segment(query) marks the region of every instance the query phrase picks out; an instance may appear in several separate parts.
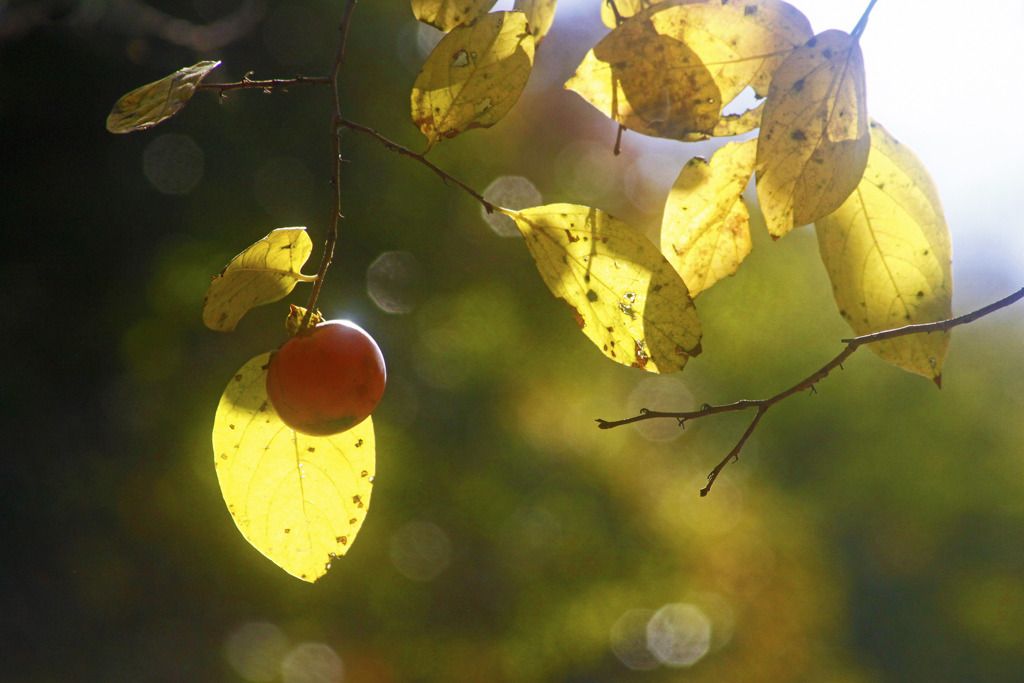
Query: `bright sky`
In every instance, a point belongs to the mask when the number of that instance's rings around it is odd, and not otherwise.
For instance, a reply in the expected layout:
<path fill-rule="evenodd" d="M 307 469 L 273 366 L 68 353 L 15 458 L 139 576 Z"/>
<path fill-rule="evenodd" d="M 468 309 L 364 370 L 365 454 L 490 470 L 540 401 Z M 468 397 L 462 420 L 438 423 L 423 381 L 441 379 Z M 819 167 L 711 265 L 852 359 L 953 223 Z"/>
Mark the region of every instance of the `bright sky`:
<path fill-rule="evenodd" d="M 878 0 L 861 41 L 866 67 L 869 114 L 920 156 L 937 185 L 952 232 L 954 249 L 954 279 L 970 288 L 959 288 L 958 302 L 963 306 L 995 293 L 1024 286 L 1024 138 L 1014 121 L 1024 110 L 1024 89 L 1019 82 L 1024 71 L 1024 3 L 1019 0 L 994 0 L 973 4 L 916 0 Z M 793 0 L 793 4 L 808 17 L 816 33 L 832 28 L 852 30 L 869 1 Z M 560 0 L 555 22 L 570 20 L 573 15 L 597 10 L 601 0 Z"/>

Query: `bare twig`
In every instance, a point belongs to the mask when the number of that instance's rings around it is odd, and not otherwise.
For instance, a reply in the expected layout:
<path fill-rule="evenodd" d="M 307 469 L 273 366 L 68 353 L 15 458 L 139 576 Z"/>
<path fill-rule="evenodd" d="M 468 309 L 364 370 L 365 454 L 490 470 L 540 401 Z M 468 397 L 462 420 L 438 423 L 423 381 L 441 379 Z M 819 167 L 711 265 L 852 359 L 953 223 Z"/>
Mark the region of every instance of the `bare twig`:
<path fill-rule="evenodd" d="M 201 83 L 197 86 L 196 90 L 216 90 L 222 94 L 228 91 L 242 89 L 260 89 L 268 92 L 276 88 L 285 89 L 292 86 L 309 84 L 320 85 L 330 85 L 333 80 L 329 77 L 310 77 L 298 76 L 294 78 L 282 79 L 252 80 L 247 75 L 242 81 L 226 83 Z"/>
<path fill-rule="evenodd" d="M 446 172 L 431 162 L 422 154 L 413 151 L 399 144 L 392 141 L 371 128 L 345 119 L 340 118 L 337 122 L 339 126 L 370 136 L 390 150 L 417 161 L 431 170 L 440 177 L 447 184 L 453 185 L 461 189 L 471 196 L 482 205 L 488 214 L 493 213 L 496 207 L 480 194 L 464 183 Z"/>
<path fill-rule="evenodd" d="M 338 126 L 341 119 L 340 100 L 338 82 L 341 67 L 344 61 L 344 56 L 350 22 L 357 0 L 347 0 L 339 28 L 339 36 L 329 80 L 332 92 L 333 109 L 330 133 L 331 146 L 333 155 L 333 172 L 331 181 L 334 195 L 331 219 L 323 253 L 318 271 L 307 303 L 305 316 L 300 329 L 304 329 L 309 326 L 328 269 L 332 261 L 335 246 L 337 242 L 339 221 L 342 217 L 341 210 L 341 144 Z"/>
<path fill-rule="evenodd" d="M 738 459 L 739 453 L 768 409 L 773 405 L 794 394 L 813 388 L 815 384 L 826 377 L 862 346 L 907 335 L 948 331 L 955 327 L 970 323 L 1018 301 L 1024 298 L 1024 287 L 1012 294 L 972 312 L 950 319 L 929 323 L 910 325 L 842 340 L 846 347 L 830 361 L 813 373 L 790 387 L 769 398 L 753 400 L 741 400 L 733 403 L 714 406 L 706 404 L 696 411 L 676 412 L 663 412 L 641 409 L 638 415 L 617 421 L 597 420 L 599 428 L 608 429 L 645 420 L 666 418 L 675 419 L 682 425 L 687 421 L 722 413 L 753 409 L 758 411 L 741 438 L 727 456 L 720 461 L 708 476 L 708 483 L 700 492 L 703 497 L 707 495 L 717 477 L 727 464 Z"/>

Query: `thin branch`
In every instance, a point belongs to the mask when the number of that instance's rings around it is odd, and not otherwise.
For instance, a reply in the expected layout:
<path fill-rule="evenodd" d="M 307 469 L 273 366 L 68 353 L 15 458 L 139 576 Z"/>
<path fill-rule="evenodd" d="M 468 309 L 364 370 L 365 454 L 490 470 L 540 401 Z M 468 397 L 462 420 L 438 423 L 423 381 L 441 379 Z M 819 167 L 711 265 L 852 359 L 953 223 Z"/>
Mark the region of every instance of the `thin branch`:
<path fill-rule="evenodd" d="M 422 154 L 413 151 L 399 144 L 392 141 L 371 128 L 339 117 L 337 124 L 342 127 L 370 136 L 390 150 L 419 162 L 434 172 L 447 184 L 453 185 L 461 189 L 471 196 L 482 205 L 488 214 L 493 213 L 496 208 L 494 204 L 487 201 L 483 196 L 461 181 L 446 172 L 431 162 Z"/>
<path fill-rule="evenodd" d="M 878 0 L 871 0 L 868 6 L 851 33 L 851 36 L 858 40 L 866 28 L 867 21 L 869 16 L 877 1 Z"/>
<path fill-rule="evenodd" d="M 676 419 L 682 426 L 687 421 L 718 414 L 757 408 L 755 417 L 734 448 L 709 474 L 707 486 L 700 491 L 702 496 L 706 496 L 717 477 L 727 464 L 738 459 L 739 453 L 763 416 L 770 407 L 794 394 L 809 390 L 826 377 L 862 346 L 913 334 L 944 332 L 961 325 L 967 324 L 1012 304 L 1024 298 L 1024 287 L 1017 291 L 997 301 L 969 313 L 950 319 L 929 323 L 910 325 L 842 340 L 846 345 L 843 350 L 821 368 L 788 388 L 769 398 L 753 400 L 747 399 L 728 404 L 714 406 L 706 404 L 696 411 L 664 412 L 641 409 L 638 415 L 617 421 L 597 420 L 599 428 L 608 429 L 647 420 L 665 418 Z"/>
<path fill-rule="evenodd" d="M 196 90 L 216 90 L 222 94 L 228 91 L 242 89 L 259 89 L 268 92 L 276 88 L 285 89 L 292 86 L 309 84 L 322 85 L 330 85 L 333 80 L 329 77 L 310 77 L 298 76 L 294 78 L 282 79 L 252 80 L 247 75 L 242 81 L 226 83 L 201 83 L 197 86 Z"/>
<path fill-rule="evenodd" d="M 339 28 L 339 35 L 329 80 L 332 92 L 333 107 L 330 134 L 333 163 L 332 183 L 334 196 L 330 224 L 320 265 L 307 303 L 305 315 L 300 330 L 309 326 L 328 269 L 333 259 L 334 249 L 337 242 L 339 222 L 342 216 L 341 183 L 341 144 L 338 123 L 341 119 L 340 101 L 338 79 L 343 62 L 350 22 L 357 0 L 347 0 Z"/>

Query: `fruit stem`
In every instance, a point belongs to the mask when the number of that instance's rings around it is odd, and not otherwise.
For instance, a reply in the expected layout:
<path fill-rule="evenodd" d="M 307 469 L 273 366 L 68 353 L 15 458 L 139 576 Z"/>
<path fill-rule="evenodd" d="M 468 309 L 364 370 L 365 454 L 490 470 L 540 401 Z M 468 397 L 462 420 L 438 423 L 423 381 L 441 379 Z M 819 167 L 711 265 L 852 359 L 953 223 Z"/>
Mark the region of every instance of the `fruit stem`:
<path fill-rule="evenodd" d="M 337 242 L 339 221 L 342 217 L 341 208 L 341 113 L 338 79 L 344 56 L 350 22 L 357 0 L 347 0 L 342 18 L 339 25 L 339 36 L 330 77 L 330 83 L 333 102 L 333 108 L 331 124 L 331 145 L 333 157 L 333 176 L 331 181 L 334 193 L 332 216 L 320 265 L 306 307 L 306 313 L 299 331 L 305 329 L 310 325 L 312 313 L 316 310 L 317 301 L 328 269 L 333 259 L 334 249 Z"/>

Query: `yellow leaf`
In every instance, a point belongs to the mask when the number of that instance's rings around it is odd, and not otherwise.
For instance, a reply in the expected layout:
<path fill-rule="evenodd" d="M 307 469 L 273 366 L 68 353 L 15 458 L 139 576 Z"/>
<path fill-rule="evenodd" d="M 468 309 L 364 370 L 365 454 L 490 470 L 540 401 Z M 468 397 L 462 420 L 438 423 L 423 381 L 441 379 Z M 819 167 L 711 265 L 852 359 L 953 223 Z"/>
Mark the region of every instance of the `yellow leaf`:
<path fill-rule="evenodd" d="M 729 137 L 744 134 L 760 127 L 764 104 L 764 100 L 759 105 L 740 114 L 723 115 L 710 135 L 716 137 Z"/>
<path fill-rule="evenodd" d="M 659 4 L 664 0 L 615 0 L 614 7 L 606 0 L 601 0 L 601 16 L 603 24 L 610 28 L 615 28 L 618 22 L 616 16 L 617 11 L 619 19 L 626 19 L 652 6 Z"/>
<path fill-rule="evenodd" d="M 213 433 L 215 464 L 224 500 L 241 534 L 262 554 L 293 576 L 312 583 L 325 574 L 334 558 L 344 555 L 353 542 L 365 518 L 370 501 L 375 464 L 374 430 L 369 418 L 351 430 L 330 437 L 311 437 L 293 431 L 280 420 L 268 399 L 265 387 L 265 369 L 271 354 L 265 353 L 248 361 L 228 384 L 217 408 Z"/>
<path fill-rule="evenodd" d="M 497 0 L 412 0 L 412 8 L 415 16 L 420 21 L 447 32 L 461 24 L 471 22 L 488 12 L 494 5 Z"/>
<path fill-rule="evenodd" d="M 516 222 L 545 282 L 553 294 L 569 306 L 579 327 L 604 354 L 615 361 L 652 372 L 667 373 L 681 370 L 689 357 L 700 354 L 701 325 L 695 308 L 683 281 L 657 249 L 646 237 L 623 222 L 593 208 L 566 204 L 554 204 L 517 211 L 504 210 Z"/>
<path fill-rule="evenodd" d="M 219 61 L 202 61 L 190 67 L 184 68 L 164 78 L 134 90 L 121 97 L 115 104 L 106 121 L 106 129 L 112 133 L 125 133 L 147 129 L 171 117 L 183 108 L 192 96 L 196 88 L 207 74 L 222 63 Z"/>
<path fill-rule="evenodd" d="M 756 149 L 756 138 L 740 143 L 729 143 L 715 153 L 710 163 L 701 158 L 694 158 L 687 162 L 671 189 L 664 213 L 661 237 L 661 251 L 683 279 L 693 298 L 719 280 L 734 273 L 751 249 L 748 211 L 741 195 L 752 176 Z"/>
<path fill-rule="evenodd" d="M 617 121 L 639 132 L 647 132 L 624 119 L 630 108 L 659 136 L 690 140 L 713 133 L 723 103 L 730 102 L 749 85 L 759 94 L 765 94 L 773 71 L 792 50 L 811 37 L 810 23 L 798 10 L 779 0 L 749 0 L 743 3 L 676 1 L 653 5 L 619 25 L 588 54 L 568 86 Z M 686 121 L 681 131 L 663 122 Z"/>
<path fill-rule="evenodd" d="M 857 186 L 863 174 L 870 147 L 865 95 L 864 65 L 857 39 L 841 31 L 830 30 L 816 36 L 792 53 L 774 73 L 762 118 L 756 165 L 758 197 L 770 234 L 777 239 L 795 227 L 811 223 L 837 209 Z"/>
<path fill-rule="evenodd" d="M 213 279 L 205 297 L 203 307 L 203 322 L 212 330 L 229 332 L 234 330 L 241 317 L 251 308 L 280 300 L 290 293 L 298 281 L 311 282 L 316 276 L 303 275 L 300 271 L 312 251 L 312 244 L 303 227 L 276 229 L 237 256 Z"/>
<path fill-rule="evenodd" d="M 556 8 L 557 0 L 516 0 L 512 9 L 524 12 L 526 16 L 529 29 L 538 45 L 552 25 Z"/>
<path fill-rule="evenodd" d="M 472 128 L 493 126 L 514 106 L 529 79 L 534 55 L 534 39 L 527 29 L 525 15 L 520 12 L 495 12 L 484 16 L 473 23 L 455 28 L 439 42 L 428 58 L 415 82 L 411 98 L 413 120 L 428 139 L 428 148 L 443 138 L 450 138 Z"/>
<path fill-rule="evenodd" d="M 835 299 L 841 313 L 858 336 L 912 324 L 934 322 L 951 317 L 952 278 L 950 236 L 936 189 L 925 168 L 913 152 L 891 137 L 878 123 L 870 123 L 871 149 L 866 170 L 858 187 L 837 211 L 815 222 L 821 255 L 832 283 Z M 949 342 L 948 332 L 910 335 L 868 345 L 883 359 L 902 368 L 938 380 Z"/>
<path fill-rule="evenodd" d="M 583 59 L 572 78 L 564 86 L 577 93 L 602 113 L 626 128 L 645 135 L 682 140 L 700 138 L 710 133 L 717 124 L 723 101 L 711 74 L 693 50 L 673 37 L 661 34 L 656 25 L 646 13 L 627 20 L 602 39 Z"/>

